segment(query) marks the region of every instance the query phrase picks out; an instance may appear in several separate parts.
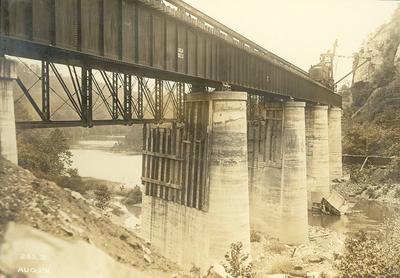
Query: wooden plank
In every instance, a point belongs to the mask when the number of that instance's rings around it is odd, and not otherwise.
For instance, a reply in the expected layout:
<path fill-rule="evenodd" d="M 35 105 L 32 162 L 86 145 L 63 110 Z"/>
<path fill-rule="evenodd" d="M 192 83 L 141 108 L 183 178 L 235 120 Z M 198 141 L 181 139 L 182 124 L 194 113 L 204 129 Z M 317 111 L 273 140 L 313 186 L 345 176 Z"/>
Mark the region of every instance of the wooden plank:
<path fill-rule="evenodd" d="M 159 148 L 158 150 L 161 155 L 164 151 L 165 131 L 163 128 L 158 128 L 159 132 L 158 137 L 158 144 Z M 157 156 L 158 164 L 157 162 L 158 168 L 157 178 L 159 181 L 163 181 L 163 168 L 164 158 L 158 157 Z M 157 185 L 157 197 L 161 198 L 163 189 L 162 186 Z"/>
<path fill-rule="evenodd" d="M 181 203 L 181 192 L 183 187 L 182 172 L 183 174 L 182 168 L 183 170 L 183 165 L 184 161 L 182 160 L 183 161 L 179 161 L 178 166 L 176 169 L 176 183 L 180 185 L 180 190 L 176 195 L 176 202 Z M 182 133 L 183 128 L 179 128 L 178 130 L 177 128 L 176 140 L 177 148 L 176 146 L 177 151 L 176 155 L 179 157 L 182 157 L 183 153 Z"/>
<path fill-rule="evenodd" d="M 178 157 L 177 155 L 171 154 L 165 154 L 157 152 L 148 151 L 144 151 L 142 152 L 149 156 L 161 158 L 166 158 L 171 160 L 182 161 L 183 161 L 183 158 Z"/>
<path fill-rule="evenodd" d="M 180 187 L 180 185 L 167 182 L 159 180 L 160 179 L 147 178 L 143 177 L 142 180 L 142 181 L 150 183 L 156 185 L 160 187 L 167 187 L 177 189 L 181 188 Z"/>
<path fill-rule="evenodd" d="M 143 143 L 142 148 L 143 146 L 142 155 L 142 178 L 146 178 L 147 176 L 147 156 L 145 153 L 147 149 L 148 145 L 148 137 L 147 124 L 144 124 L 142 129 L 143 131 Z M 141 183 L 144 185 L 145 189 L 145 194 L 148 195 L 148 187 L 147 183 Z"/>
<path fill-rule="evenodd" d="M 183 172 L 183 188 L 182 193 L 183 197 L 182 200 L 186 206 L 188 205 L 188 201 L 189 181 L 189 177 L 190 149 L 190 144 L 184 142 L 183 140 L 184 146 L 184 159 L 185 157 Z M 191 119 L 192 110 L 191 103 L 187 103 L 186 106 L 186 113 L 185 113 L 187 121 L 185 124 L 184 138 L 187 139 L 185 140 L 189 139 L 189 128 L 191 124 L 192 124 Z"/>
<path fill-rule="evenodd" d="M 209 185 L 209 168 L 210 166 L 211 148 L 210 146 L 212 142 L 212 132 L 213 128 L 212 127 L 213 119 L 212 115 L 213 111 L 212 109 L 213 105 L 213 101 L 208 101 L 207 104 L 208 109 L 207 110 L 207 128 L 206 126 L 207 135 L 205 144 L 207 149 L 206 152 L 206 158 L 204 170 L 204 175 L 205 181 L 204 192 L 203 211 L 208 211 L 209 207 L 209 192 L 210 194 Z"/>
<path fill-rule="evenodd" d="M 165 152 L 166 155 L 171 155 L 171 129 L 167 127 L 166 132 Z M 171 160 L 169 159 L 165 159 L 164 162 L 165 166 L 164 167 L 164 181 L 167 182 L 171 182 L 170 177 Z M 169 201 L 169 192 L 168 188 L 164 188 L 164 199 Z"/>
<path fill-rule="evenodd" d="M 155 130 L 151 125 L 150 128 L 150 151 L 152 151 L 152 153 L 155 149 Z M 150 159 L 150 167 L 149 177 L 153 179 L 154 179 L 155 160 L 154 156 L 153 158 L 152 156 Z M 150 187 L 150 195 L 153 196 L 154 196 L 154 186 L 151 182 Z"/>
<path fill-rule="evenodd" d="M 174 123 L 172 124 L 171 133 L 171 145 L 170 154 L 176 156 L 176 124 Z M 175 185 L 176 181 L 176 176 L 175 176 L 177 161 L 173 160 L 171 160 L 170 165 L 170 171 L 169 182 L 174 183 Z M 170 200 L 175 202 L 176 191 L 173 188 L 171 191 L 170 189 L 169 196 Z"/>
<path fill-rule="evenodd" d="M 203 105 L 202 126 L 203 126 L 202 131 L 202 140 L 201 169 L 201 175 L 200 173 L 201 181 L 201 191 L 200 205 L 200 209 L 204 209 L 206 200 L 205 194 L 206 194 L 207 171 L 208 166 L 207 159 L 207 154 L 208 148 L 207 144 L 208 128 L 208 103 L 209 102 L 205 101 L 201 104 Z"/>
<path fill-rule="evenodd" d="M 192 138 L 193 138 L 192 151 L 191 164 L 192 162 L 191 169 L 191 178 L 189 187 L 190 186 L 191 187 L 190 206 L 194 208 L 197 208 L 197 196 L 198 198 L 197 192 L 198 186 L 196 178 L 197 174 L 197 168 L 198 158 L 199 154 L 197 152 L 198 142 L 197 144 L 198 124 L 198 107 L 200 103 L 194 103 L 193 129 L 193 133 Z"/>

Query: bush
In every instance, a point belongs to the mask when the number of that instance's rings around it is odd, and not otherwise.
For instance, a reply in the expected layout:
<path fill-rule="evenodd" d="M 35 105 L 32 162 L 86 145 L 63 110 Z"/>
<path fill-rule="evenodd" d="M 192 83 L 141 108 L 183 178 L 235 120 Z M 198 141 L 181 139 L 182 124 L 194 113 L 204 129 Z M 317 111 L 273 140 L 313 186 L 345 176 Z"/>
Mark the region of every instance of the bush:
<path fill-rule="evenodd" d="M 347 238 L 345 245 L 345 250 L 338 266 L 339 274 L 339 278 L 368 277 L 398 277 L 400 274 L 400 226 L 397 220 L 388 223 L 385 232 L 380 233 L 377 235 L 369 235 L 362 231 L 359 232 L 352 237 Z"/>
<path fill-rule="evenodd" d="M 272 274 L 283 273 L 290 273 L 294 271 L 296 264 L 292 259 L 286 256 L 280 255 L 282 256 L 278 256 L 274 257 L 268 270 L 268 272 Z"/>
<path fill-rule="evenodd" d="M 240 242 L 231 244 L 230 252 L 229 250 L 226 254 L 225 257 L 227 263 L 223 264 L 224 270 L 234 278 L 252 278 L 257 274 L 253 272 L 253 264 L 250 262 L 248 262 L 249 258 L 249 254 L 243 253 L 243 244 Z"/>
<path fill-rule="evenodd" d="M 128 192 L 126 197 L 124 201 L 124 204 L 127 205 L 132 205 L 137 204 L 142 202 L 142 192 L 139 186 L 134 186 L 136 187 Z"/>
<path fill-rule="evenodd" d="M 259 233 L 257 231 L 251 230 L 250 235 L 250 241 L 253 242 L 259 242 L 261 241 L 261 237 Z"/>
<path fill-rule="evenodd" d="M 111 200 L 111 193 L 107 186 L 103 184 L 102 184 L 98 186 L 98 187 L 95 191 L 95 205 L 101 209 L 105 209 L 108 205 Z"/>
<path fill-rule="evenodd" d="M 76 169 L 70 169 L 68 170 L 67 171 L 69 175 L 70 176 L 62 176 L 55 178 L 55 180 L 56 184 L 63 188 L 68 188 L 81 194 L 85 194 L 86 192 L 86 186 L 84 182 L 80 176 L 79 177 L 78 173 Z"/>

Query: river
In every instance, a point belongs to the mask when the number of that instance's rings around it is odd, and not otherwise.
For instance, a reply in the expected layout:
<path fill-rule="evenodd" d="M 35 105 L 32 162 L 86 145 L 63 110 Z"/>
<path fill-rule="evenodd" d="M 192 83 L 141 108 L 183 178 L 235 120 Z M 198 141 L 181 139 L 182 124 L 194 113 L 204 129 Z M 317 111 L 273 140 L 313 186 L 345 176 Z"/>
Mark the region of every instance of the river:
<path fill-rule="evenodd" d="M 110 140 L 83 140 L 79 141 L 71 147 L 72 159 L 72 167 L 78 169 L 79 173 L 82 177 L 89 177 L 122 183 L 129 187 L 131 186 L 140 185 L 141 181 L 142 155 L 134 154 L 129 154 L 121 152 L 113 152 L 111 149 L 117 141 L 111 137 Z"/>
<path fill-rule="evenodd" d="M 83 140 L 72 146 L 71 151 L 73 158 L 72 167 L 77 168 L 81 176 L 85 177 L 89 177 L 123 183 L 128 187 L 142 184 L 141 182 L 142 155 L 114 152 L 112 150 L 112 146 L 118 142 L 118 138 L 109 137 L 109 140 Z M 370 231 L 378 230 L 387 217 L 391 217 L 397 210 L 386 206 L 374 201 L 362 200 L 356 200 L 350 214 L 339 217 L 335 216 L 316 214 L 309 213 L 309 225 L 325 227 L 341 233 L 351 233 L 362 229 Z M 137 210 L 132 212 L 139 217 L 140 211 Z"/>

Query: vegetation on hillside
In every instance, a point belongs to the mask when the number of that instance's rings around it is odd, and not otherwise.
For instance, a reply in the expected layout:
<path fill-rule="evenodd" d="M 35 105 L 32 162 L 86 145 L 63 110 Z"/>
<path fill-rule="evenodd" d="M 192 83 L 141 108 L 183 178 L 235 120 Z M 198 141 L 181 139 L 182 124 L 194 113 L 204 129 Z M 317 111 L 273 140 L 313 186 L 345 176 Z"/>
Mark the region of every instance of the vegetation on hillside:
<path fill-rule="evenodd" d="M 400 224 L 397 220 L 386 223 L 386 230 L 377 234 L 368 234 L 363 231 L 358 232 L 355 236 L 347 238 L 345 245 L 345 251 L 338 265 L 339 275 L 340 278 L 368 277 L 398 277 L 400 274 Z"/>

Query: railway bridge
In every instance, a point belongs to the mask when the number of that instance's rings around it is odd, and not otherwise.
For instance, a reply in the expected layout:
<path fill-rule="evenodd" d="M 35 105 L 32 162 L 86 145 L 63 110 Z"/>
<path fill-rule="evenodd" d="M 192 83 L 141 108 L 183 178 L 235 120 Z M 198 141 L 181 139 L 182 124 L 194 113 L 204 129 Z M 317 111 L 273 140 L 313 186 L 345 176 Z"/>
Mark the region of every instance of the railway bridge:
<path fill-rule="evenodd" d="M 299 244 L 308 242 L 307 212 L 313 202 L 319 202 L 330 193 L 330 181 L 341 176 L 341 97 L 325 86 L 311 79 L 308 73 L 265 49 L 180 0 L 0 0 L 0 154 L 17 164 L 16 128 L 32 128 L 143 124 L 143 182 L 142 236 L 168 258 L 187 266 L 193 264 L 205 268 L 211 263 L 220 261 L 232 242 L 241 241 L 247 251 L 250 245 L 250 228 L 264 231 L 288 244 Z M 17 62 L 7 56 L 37 60 L 41 70 L 34 73 L 41 87 L 39 97 L 17 74 Z M 13 84 L 17 84 L 21 94 L 31 106 L 37 119 L 15 122 Z M 70 118 L 56 115 L 56 111 L 69 107 L 74 115 Z M 107 116 L 95 114 L 100 105 Z M 54 89 L 55 82 L 61 92 Z"/>

